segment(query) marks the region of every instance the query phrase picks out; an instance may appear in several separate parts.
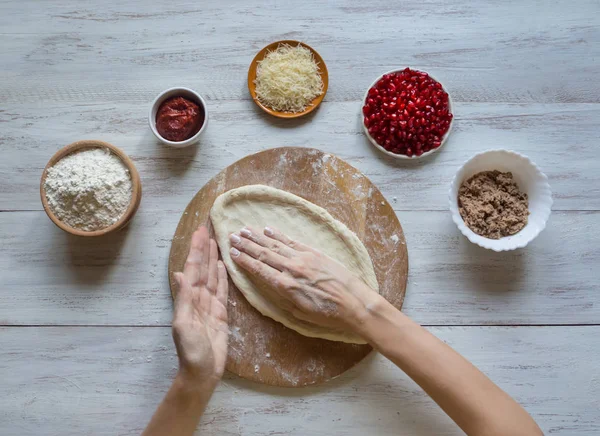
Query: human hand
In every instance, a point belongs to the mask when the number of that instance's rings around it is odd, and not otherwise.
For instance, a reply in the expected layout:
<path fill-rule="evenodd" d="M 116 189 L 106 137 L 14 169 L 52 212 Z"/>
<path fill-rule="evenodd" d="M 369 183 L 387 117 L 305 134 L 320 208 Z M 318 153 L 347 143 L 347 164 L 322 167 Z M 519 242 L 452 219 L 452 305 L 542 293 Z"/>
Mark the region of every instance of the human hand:
<path fill-rule="evenodd" d="M 220 380 L 224 370 L 227 354 L 228 337 L 227 300 L 228 289 L 227 274 L 224 264 L 218 260 L 218 250 L 216 242 L 209 238 L 207 227 L 201 226 L 193 233 L 189 253 L 182 272 L 175 273 L 175 278 L 179 286 L 179 291 L 175 303 L 172 331 L 180 363 L 180 372 L 189 381 Z"/>
<path fill-rule="evenodd" d="M 364 282 L 335 260 L 312 248 L 290 238 L 278 231 L 267 227 L 262 231 L 247 226 L 239 232 L 229 236 L 232 246 L 230 252 L 232 260 L 241 267 L 270 285 L 289 305 L 285 308 L 299 319 L 319 325 L 361 334 L 361 326 L 366 318 L 372 305 L 380 298 L 379 294 L 367 286 Z"/>

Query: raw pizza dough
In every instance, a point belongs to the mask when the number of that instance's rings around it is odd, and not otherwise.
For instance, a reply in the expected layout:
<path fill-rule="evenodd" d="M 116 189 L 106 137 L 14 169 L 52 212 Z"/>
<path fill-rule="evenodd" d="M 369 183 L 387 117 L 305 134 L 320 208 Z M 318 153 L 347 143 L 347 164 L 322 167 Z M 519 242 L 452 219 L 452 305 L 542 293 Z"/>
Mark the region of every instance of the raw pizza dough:
<path fill-rule="evenodd" d="M 324 209 L 300 197 L 281 190 L 262 185 L 249 185 L 225 192 L 216 199 L 210 213 L 211 219 L 222 256 L 232 280 L 252 306 L 265 315 L 306 336 L 359 344 L 366 343 L 359 337 L 347 332 L 322 327 L 297 319 L 277 301 L 277 293 L 247 274 L 232 261 L 229 252 L 230 246 L 229 235 L 240 230 L 246 225 L 261 229 L 268 225 L 281 231 L 292 239 L 307 244 L 340 262 L 362 279 L 373 289 L 378 291 L 378 285 L 371 259 L 365 247 L 356 235 L 342 223 L 334 218 Z"/>

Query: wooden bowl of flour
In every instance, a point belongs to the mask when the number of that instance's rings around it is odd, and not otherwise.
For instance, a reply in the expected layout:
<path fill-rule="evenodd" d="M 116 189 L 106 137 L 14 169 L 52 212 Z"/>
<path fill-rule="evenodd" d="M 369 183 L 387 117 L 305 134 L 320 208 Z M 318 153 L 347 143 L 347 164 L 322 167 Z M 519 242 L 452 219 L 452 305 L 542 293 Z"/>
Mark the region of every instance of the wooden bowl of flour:
<path fill-rule="evenodd" d="M 41 199 L 45 212 L 55 225 L 66 232 L 78 236 L 90 237 L 93 236 L 102 236 L 121 229 L 126 226 L 136 213 L 141 201 L 142 193 L 142 189 L 139 174 L 132 161 L 123 151 L 111 144 L 97 140 L 82 140 L 73 143 L 62 148 L 53 155 L 47 164 L 43 171 L 40 183 L 40 191 Z M 49 204 L 45 186 L 46 178 L 48 175 L 48 170 L 59 162 L 63 158 L 73 153 L 96 148 L 109 150 L 114 155 L 119 158 L 128 171 L 131 180 L 132 190 L 128 206 L 119 219 L 115 222 L 107 227 L 96 230 L 89 231 L 76 228 L 60 220 L 54 212 Z"/>

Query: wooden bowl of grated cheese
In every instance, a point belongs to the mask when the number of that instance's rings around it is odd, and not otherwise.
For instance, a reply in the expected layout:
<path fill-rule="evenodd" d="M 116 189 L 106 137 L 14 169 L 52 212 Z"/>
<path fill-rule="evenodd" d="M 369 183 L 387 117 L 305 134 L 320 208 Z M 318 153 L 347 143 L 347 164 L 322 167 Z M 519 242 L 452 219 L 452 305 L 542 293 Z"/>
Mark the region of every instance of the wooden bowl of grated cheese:
<path fill-rule="evenodd" d="M 283 40 L 272 43 L 260 50 L 251 62 L 248 73 L 248 85 L 249 91 L 255 103 L 263 110 L 269 114 L 279 118 L 297 118 L 312 112 L 322 101 L 328 89 L 328 72 L 325 63 L 317 51 L 306 44 L 293 40 Z"/>
<path fill-rule="evenodd" d="M 96 140 L 80 140 L 64 147 L 53 155 L 43 171 L 40 183 L 40 195 L 45 212 L 55 225 L 66 232 L 78 236 L 101 236 L 124 228 L 136 213 L 141 201 L 142 191 L 140 177 L 132 161 L 123 151 L 111 144 Z"/>

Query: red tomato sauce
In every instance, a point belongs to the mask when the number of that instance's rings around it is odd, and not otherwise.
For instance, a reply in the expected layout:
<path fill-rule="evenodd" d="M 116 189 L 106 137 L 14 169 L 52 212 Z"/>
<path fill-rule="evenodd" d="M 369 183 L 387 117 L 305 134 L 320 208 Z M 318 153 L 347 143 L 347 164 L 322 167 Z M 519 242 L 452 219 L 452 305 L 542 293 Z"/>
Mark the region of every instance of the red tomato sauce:
<path fill-rule="evenodd" d="M 199 131 L 203 124 L 205 119 L 205 114 L 203 108 L 193 101 L 182 97 L 174 97 L 166 100 L 161 104 L 157 112 L 156 119 L 156 127 L 159 134 L 164 138 L 170 141 L 178 142 L 186 140 L 192 137 Z"/>

